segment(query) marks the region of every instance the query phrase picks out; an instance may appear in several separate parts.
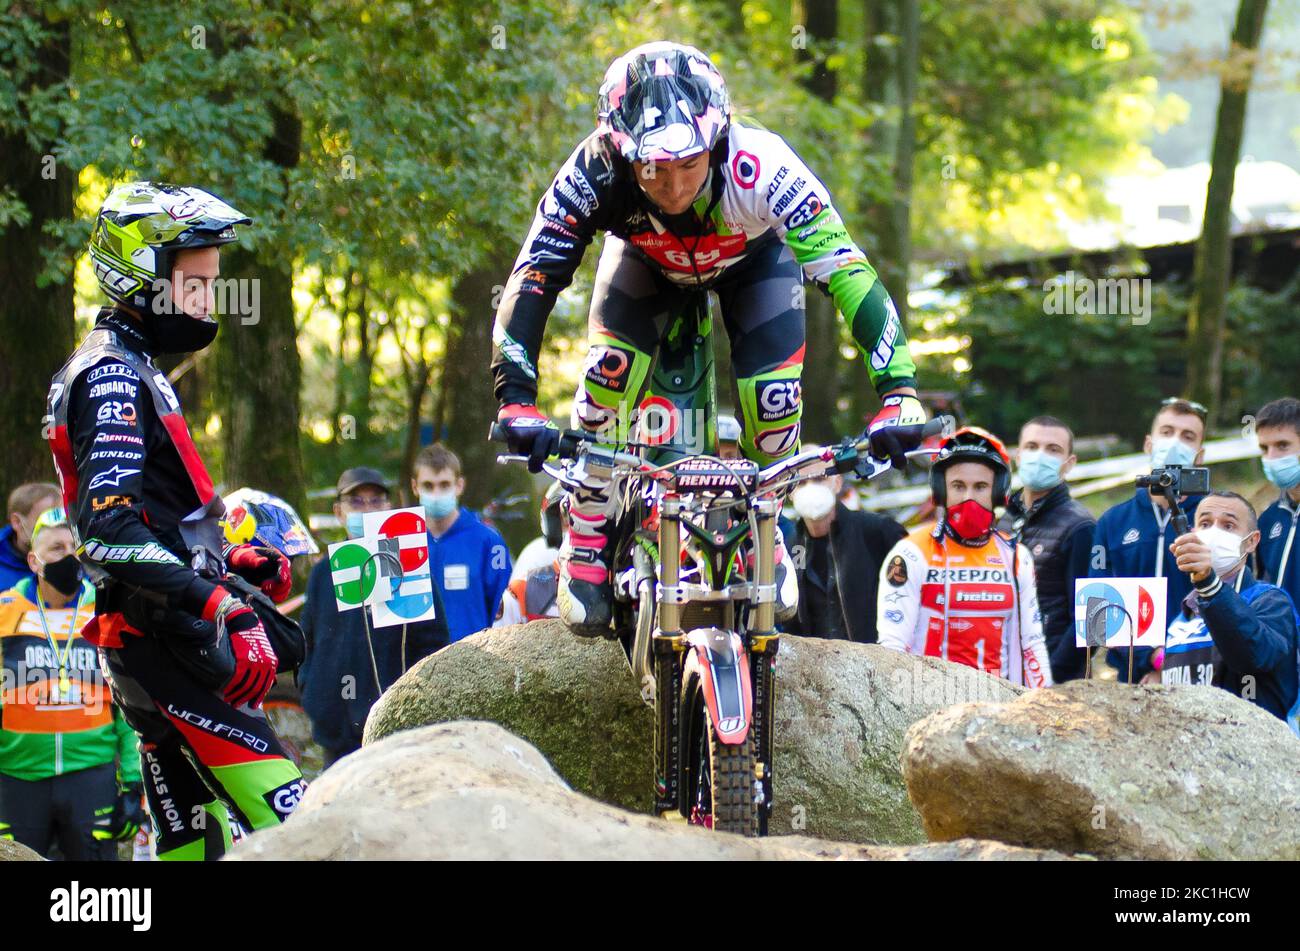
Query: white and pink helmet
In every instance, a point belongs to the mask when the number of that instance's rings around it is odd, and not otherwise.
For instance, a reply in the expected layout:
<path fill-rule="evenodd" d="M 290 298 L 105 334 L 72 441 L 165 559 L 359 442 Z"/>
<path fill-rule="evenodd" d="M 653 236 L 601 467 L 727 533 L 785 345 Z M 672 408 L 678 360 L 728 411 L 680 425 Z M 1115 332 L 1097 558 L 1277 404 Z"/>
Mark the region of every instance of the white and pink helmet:
<path fill-rule="evenodd" d="M 618 57 L 608 68 L 598 94 L 598 132 L 606 136 L 622 157 L 629 161 L 671 161 L 711 150 L 727 130 L 730 117 L 730 102 L 723 77 L 707 56 L 694 47 L 658 40 L 637 47 Z"/>

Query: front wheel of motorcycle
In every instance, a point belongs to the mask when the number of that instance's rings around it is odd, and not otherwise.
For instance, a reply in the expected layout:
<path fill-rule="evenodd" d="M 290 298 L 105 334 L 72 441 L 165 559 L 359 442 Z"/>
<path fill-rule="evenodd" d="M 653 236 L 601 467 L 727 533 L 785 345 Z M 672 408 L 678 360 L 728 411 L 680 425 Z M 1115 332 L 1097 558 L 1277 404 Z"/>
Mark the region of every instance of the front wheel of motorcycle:
<path fill-rule="evenodd" d="M 750 837 L 759 836 L 760 806 L 756 798 L 755 753 L 752 733 L 739 745 L 724 744 L 719 741 L 704 700 L 703 686 L 697 683 L 693 692 L 689 733 L 691 741 L 687 748 L 689 759 L 686 803 L 688 820 L 693 824 Z"/>

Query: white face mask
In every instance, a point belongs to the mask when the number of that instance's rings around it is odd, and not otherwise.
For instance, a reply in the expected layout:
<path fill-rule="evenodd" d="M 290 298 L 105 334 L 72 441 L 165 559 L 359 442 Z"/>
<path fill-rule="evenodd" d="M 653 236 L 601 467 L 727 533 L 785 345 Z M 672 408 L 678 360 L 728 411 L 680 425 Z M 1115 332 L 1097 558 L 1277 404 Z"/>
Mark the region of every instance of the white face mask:
<path fill-rule="evenodd" d="M 797 487 L 791 494 L 791 501 L 799 516 L 808 521 L 818 521 L 830 513 L 835 506 L 835 497 L 830 487 L 822 483 L 806 483 Z"/>
<path fill-rule="evenodd" d="M 1211 563 L 1216 574 L 1221 578 L 1228 576 L 1237 568 L 1243 557 L 1241 550 L 1245 536 L 1240 536 L 1216 526 L 1196 530 L 1197 535 L 1211 550 Z"/>
<path fill-rule="evenodd" d="M 1150 458 L 1152 468 L 1158 468 L 1168 466 L 1189 466 L 1194 462 L 1197 451 L 1177 437 L 1163 437 L 1153 440 Z"/>

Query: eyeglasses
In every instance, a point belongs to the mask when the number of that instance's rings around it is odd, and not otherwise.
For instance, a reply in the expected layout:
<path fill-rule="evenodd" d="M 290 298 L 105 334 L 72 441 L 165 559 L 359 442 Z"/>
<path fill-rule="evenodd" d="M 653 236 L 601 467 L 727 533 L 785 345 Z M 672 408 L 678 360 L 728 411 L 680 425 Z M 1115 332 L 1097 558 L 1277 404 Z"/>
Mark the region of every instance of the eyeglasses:
<path fill-rule="evenodd" d="M 340 506 L 356 511 L 370 510 L 375 511 L 383 510 L 389 506 L 389 497 L 385 495 L 365 496 L 346 495 L 339 500 Z"/>
<path fill-rule="evenodd" d="M 1208 409 L 1201 403 L 1180 397 L 1170 397 L 1162 400 L 1161 405 L 1162 410 L 1175 405 L 1185 406 L 1189 408 L 1204 421 L 1208 418 Z"/>

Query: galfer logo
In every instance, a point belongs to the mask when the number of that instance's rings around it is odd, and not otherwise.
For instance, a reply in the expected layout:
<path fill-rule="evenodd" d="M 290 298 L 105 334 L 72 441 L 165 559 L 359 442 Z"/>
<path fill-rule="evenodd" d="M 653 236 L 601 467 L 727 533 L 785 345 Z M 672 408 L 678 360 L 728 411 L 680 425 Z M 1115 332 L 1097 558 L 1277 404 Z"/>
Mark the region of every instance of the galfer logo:
<path fill-rule="evenodd" d="M 134 931 L 148 931 L 151 927 L 151 887 L 81 888 L 78 880 L 73 880 L 68 888 L 56 888 L 51 891 L 50 921 L 55 922 L 73 923 L 130 922 Z"/>

